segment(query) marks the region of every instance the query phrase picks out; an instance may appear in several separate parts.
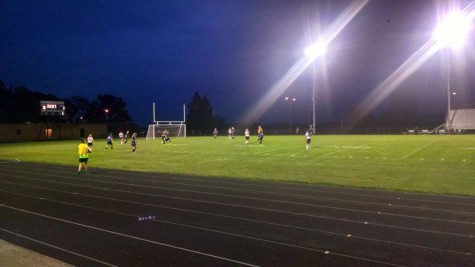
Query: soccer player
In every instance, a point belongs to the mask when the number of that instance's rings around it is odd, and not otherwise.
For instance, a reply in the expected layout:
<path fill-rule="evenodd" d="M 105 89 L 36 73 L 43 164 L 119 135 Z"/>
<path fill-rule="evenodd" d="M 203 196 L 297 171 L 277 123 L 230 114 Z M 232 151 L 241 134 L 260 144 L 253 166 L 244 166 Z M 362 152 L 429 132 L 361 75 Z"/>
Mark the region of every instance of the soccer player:
<path fill-rule="evenodd" d="M 118 135 L 119 135 L 120 143 L 123 144 L 124 144 L 124 134 L 121 130 Z"/>
<path fill-rule="evenodd" d="M 106 145 L 105 150 L 107 151 L 109 144 L 110 146 L 112 151 L 113 149 L 113 138 L 112 133 L 109 133 L 106 140 Z"/>
<path fill-rule="evenodd" d="M 136 143 L 137 143 L 136 139 L 137 137 L 137 133 L 134 132 L 131 137 L 131 140 L 132 152 L 135 152 L 136 148 Z"/>
<path fill-rule="evenodd" d="M 263 128 L 260 126 L 258 126 L 258 140 L 259 144 L 262 144 L 263 138 L 264 137 Z"/>
<path fill-rule="evenodd" d="M 216 139 L 218 134 L 218 132 L 217 128 L 214 128 L 213 132 L 213 136 L 215 140 Z"/>
<path fill-rule="evenodd" d="M 233 127 L 231 127 L 231 138 L 234 139 L 235 135 L 235 128 Z"/>
<path fill-rule="evenodd" d="M 81 137 L 80 142 L 81 142 L 78 146 L 79 163 L 77 175 L 79 175 L 81 171 L 82 167 L 84 167 L 85 173 L 86 174 L 90 173 L 88 171 L 87 165 L 88 161 L 88 152 L 89 154 L 91 150 L 90 149 L 85 143 L 85 139 Z"/>
<path fill-rule="evenodd" d="M 170 138 L 168 137 L 169 133 L 168 130 L 165 129 L 162 133 L 162 144 L 165 144 L 167 142 L 171 142 Z"/>
<path fill-rule="evenodd" d="M 90 149 L 91 153 L 92 151 L 92 147 L 95 142 L 94 143 L 94 139 L 92 135 L 93 134 L 89 134 L 87 138 L 87 144 Z"/>
<path fill-rule="evenodd" d="M 127 130 L 124 136 L 124 143 L 126 144 L 128 140 L 129 136 L 130 135 L 128 130 Z"/>
<path fill-rule="evenodd" d="M 245 134 L 245 144 L 247 145 L 249 141 L 250 136 L 249 131 L 246 127 L 245 131 L 244 136 Z"/>
<path fill-rule="evenodd" d="M 310 148 L 311 144 L 311 135 L 309 130 L 307 130 L 305 134 L 306 144 L 306 149 L 308 150 Z"/>

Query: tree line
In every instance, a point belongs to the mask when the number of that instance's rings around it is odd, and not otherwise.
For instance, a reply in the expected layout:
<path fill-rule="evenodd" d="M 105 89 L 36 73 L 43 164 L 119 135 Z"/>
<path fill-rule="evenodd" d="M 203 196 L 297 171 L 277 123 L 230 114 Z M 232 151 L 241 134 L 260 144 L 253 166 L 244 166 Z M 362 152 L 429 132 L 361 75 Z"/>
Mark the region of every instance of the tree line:
<path fill-rule="evenodd" d="M 225 128 L 226 126 L 225 118 L 215 115 L 212 105 L 207 97 L 208 96 L 200 96 L 199 92 L 195 92 L 190 102 L 187 106 L 188 110 L 187 121 L 187 129 L 193 130 L 197 134 L 211 134 L 214 128 Z"/>
<path fill-rule="evenodd" d="M 132 119 L 127 109 L 127 103 L 120 97 L 107 94 L 99 95 L 95 99 L 91 101 L 81 96 L 73 96 L 69 98 L 59 98 L 55 95 L 32 91 L 24 86 L 12 86 L 8 87 L 0 80 L 0 122 L 7 123 L 15 123 L 32 122 L 30 123 L 44 122 L 45 120 L 68 123 L 107 123 L 124 122 L 131 123 Z M 215 116 L 212 105 L 207 97 L 195 92 L 187 106 L 188 110 L 187 121 L 187 129 L 201 133 L 210 133 L 213 128 L 222 128 L 226 127 L 225 119 L 219 116 Z M 40 100 L 53 101 L 64 101 L 66 108 L 65 116 L 51 117 L 47 117 L 41 115 Z"/>
<path fill-rule="evenodd" d="M 107 94 L 97 96 L 95 100 L 91 101 L 81 96 L 75 96 L 64 99 L 59 98 L 55 95 L 32 91 L 24 86 L 12 86 L 8 87 L 0 80 L 0 122 L 9 123 L 31 122 L 33 123 L 42 122 L 45 120 L 69 123 L 92 123 L 115 122 L 131 122 L 132 119 L 128 112 L 126 103 L 119 97 Z M 53 101 L 64 101 L 66 108 L 65 116 L 46 117 L 41 115 L 40 100 Z"/>

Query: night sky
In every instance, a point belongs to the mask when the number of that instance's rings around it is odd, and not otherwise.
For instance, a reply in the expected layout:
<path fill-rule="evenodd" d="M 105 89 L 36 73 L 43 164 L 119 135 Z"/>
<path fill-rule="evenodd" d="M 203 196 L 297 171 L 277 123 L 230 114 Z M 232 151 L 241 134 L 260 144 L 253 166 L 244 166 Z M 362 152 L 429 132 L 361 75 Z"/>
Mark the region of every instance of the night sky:
<path fill-rule="evenodd" d="M 78 94 L 91 100 L 100 94 L 110 94 L 124 98 L 133 120 L 143 126 L 152 122 L 152 102 L 156 102 L 158 120 L 182 120 L 182 104 L 188 104 L 195 91 L 207 96 L 213 106 L 215 114 L 225 118 L 227 122 L 239 122 L 289 70 L 304 55 L 303 50 L 325 32 L 352 1 L 246 0 L 192 1 L 110 0 L 54 1 L 0 0 L 0 79 L 7 85 L 24 85 L 30 90 L 53 94 L 64 99 Z M 316 59 L 316 90 L 317 122 L 335 120 L 359 104 L 403 63 L 430 39 L 439 19 L 448 9 L 450 1 L 414 0 L 371 0 L 330 43 L 324 58 Z M 446 108 L 446 52 L 442 50 L 432 56 L 398 86 L 395 91 L 414 90 L 424 98 L 420 105 L 421 112 L 443 112 Z M 289 121 L 289 103 L 284 101 L 284 96 L 297 97 L 292 107 L 293 121 L 307 124 L 311 119 L 313 71 L 310 66 L 282 93 L 271 107 L 254 120 L 265 123 Z M 452 59 L 457 73 L 452 78 L 459 102 L 471 102 L 475 89 L 475 72 L 474 29 L 462 51 L 456 52 Z M 462 9 L 472 1 L 453 1 Z M 387 103 L 383 101 L 375 110 L 382 110 Z"/>

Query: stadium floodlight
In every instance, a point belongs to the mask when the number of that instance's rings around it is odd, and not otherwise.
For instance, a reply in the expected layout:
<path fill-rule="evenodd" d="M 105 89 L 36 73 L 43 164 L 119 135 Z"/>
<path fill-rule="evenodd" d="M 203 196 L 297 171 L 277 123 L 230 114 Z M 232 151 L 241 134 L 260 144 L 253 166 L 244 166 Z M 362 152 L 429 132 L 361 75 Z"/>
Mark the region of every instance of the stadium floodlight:
<path fill-rule="evenodd" d="M 316 58 L 325 54 L 327 48 L 327 44 L 324 40 L 319 40 L 304 50 L 305 55 L 311 60 L 315 59 Z M 313 117 L 312 124 L 311 128 L 313 133 L 315 132 L 315 83 L 315 66 L 313 69 L 313 76 L 312 93 L 313 91 L 312 98 L 312 109 Z"/>
<path fill-rule="evenodd" d="M 469 16 L 465 16 L 462 12 L 455 12 L 448 15 L 436 28 L 433 33 L 434 36 L 438 42 L 442 46 L 449 46 L 453 48 L 457 48 L 463 46 L 466 38 L 471 28 L 471 19 Z"/>
<path fill-rule="evenodd" d="M 325 54 L 327 48 L 327 44 L 323 41 L 322 40 L 318 41 L 313 44 L 305 49 L 304 52 L 306 56 L 313 59 L 322 55 Z"/>
<path fill-rule="evenodd" d="M 457 11 L 449 14 L 436 28 L 433 33 L 433 34 L 441 48 L 449 46 L 456 49 L 464 45 L 465 40 L 471 29 L 471 23 L 472 17 L 465 15 L 461 12 Z M 452 127 L 451 110 L 451 69 L 450 67 L 451 63 L 450 52 L 448 53 L 447 82 L 447 116 L 445 124 L 445 130 L 450 131 Z"/>

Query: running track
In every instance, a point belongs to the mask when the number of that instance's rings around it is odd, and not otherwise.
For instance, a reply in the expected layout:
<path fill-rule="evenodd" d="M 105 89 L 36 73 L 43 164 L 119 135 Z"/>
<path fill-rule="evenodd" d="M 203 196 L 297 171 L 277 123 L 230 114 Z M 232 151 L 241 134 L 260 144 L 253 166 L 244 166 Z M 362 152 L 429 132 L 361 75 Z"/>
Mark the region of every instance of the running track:
<path fill-rule="evenodd" d="M 336 187 L 251 181 L 97 169 L 90 174 L 77 176 L 74 167 L 0 161 L 0 238 L 24 247 L 77 266 L 475 266 L 475 198 L 355 189 Z"/>

